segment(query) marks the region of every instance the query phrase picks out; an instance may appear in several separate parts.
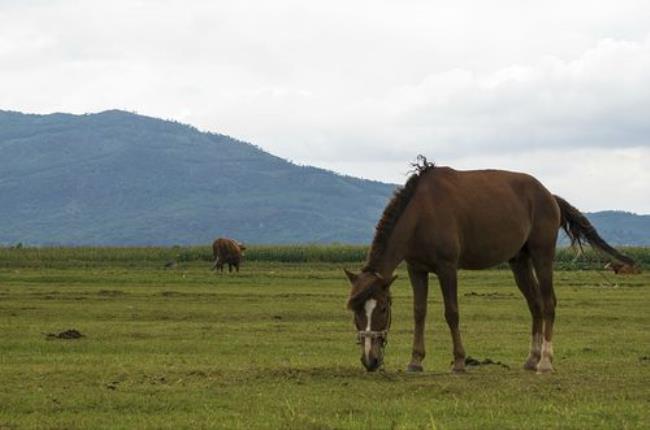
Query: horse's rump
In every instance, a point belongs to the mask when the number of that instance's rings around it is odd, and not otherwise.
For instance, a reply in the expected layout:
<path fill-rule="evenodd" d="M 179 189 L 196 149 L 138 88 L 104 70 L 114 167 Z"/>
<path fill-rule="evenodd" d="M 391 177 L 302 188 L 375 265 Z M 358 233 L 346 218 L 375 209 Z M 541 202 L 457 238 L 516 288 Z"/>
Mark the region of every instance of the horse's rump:
<path fill-rule="evenodd" d="M 235 240 L 224 238 L 218 238 L 213 244 L 213 254 L 216 262 L 220 264 L 239 264 L 242 257 L 242 250 L 239 244 Z"/>

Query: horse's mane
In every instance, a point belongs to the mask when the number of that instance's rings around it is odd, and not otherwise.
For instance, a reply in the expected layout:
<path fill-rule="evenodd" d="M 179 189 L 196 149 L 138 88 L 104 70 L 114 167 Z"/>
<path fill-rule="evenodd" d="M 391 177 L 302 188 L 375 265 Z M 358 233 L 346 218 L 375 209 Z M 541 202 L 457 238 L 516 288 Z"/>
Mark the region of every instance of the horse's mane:
<path fill-rule="evenodd" d="M 391 235 L 398 221 L 414 194 L 420 179 L 425 173 L 435 168 L 434 163 L 427 161 L 426 157 L 422 155 L 418 155 L 415 163 L 411 163 L 413 173 L 409 178 L 403 187 L 399 187 L 394 193 L 392 198 L 386 207 L 376 227 L 375 235 L 368 255 L 368 259 L 366 264 L 362 270 L 364 272 L 374 272 L 378 270 L 377 265 L 386 248 Z"/>

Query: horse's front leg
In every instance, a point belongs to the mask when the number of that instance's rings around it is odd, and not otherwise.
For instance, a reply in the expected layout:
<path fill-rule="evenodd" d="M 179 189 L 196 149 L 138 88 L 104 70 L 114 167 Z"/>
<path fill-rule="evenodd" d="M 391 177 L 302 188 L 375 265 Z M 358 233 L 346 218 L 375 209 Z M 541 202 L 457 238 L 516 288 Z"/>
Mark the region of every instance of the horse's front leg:
<path fill-rule="evenodd" d="M 414 372 L 418 372 L 423 370 L 422 362 L 425 356 L 424 332 L 427 307 L 428 285 L 428 272 L 417 270 L 408 264 L 408 272 L 413 291 L 414 328 L 413 346 L 412 353 L 412 358 L 407 370 Z"/>

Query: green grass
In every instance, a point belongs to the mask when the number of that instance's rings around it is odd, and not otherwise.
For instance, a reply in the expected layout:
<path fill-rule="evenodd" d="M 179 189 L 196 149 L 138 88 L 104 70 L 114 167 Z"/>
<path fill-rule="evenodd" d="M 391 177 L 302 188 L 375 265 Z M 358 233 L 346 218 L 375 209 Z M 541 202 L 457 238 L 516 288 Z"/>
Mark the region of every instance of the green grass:
<path fill-rule="evenodd" d="M 246 261 L 240 274 L 210 274 L 209 263 L 200 260 L 182 261 L 175 270 L 162 270 L 162 265 L 176 249 L 102 250 L 95 261 L 72 249 L 47 251 L 38 258 L 11 259 L 9 250 L 0 251 L 0 428 L 240 428 L 351 429 L 586 428 L 648 428 L 650 411 L 650 275 L 609 278 L 617 285 L 611 286 L 596 271 L 557 271 L 556 276 L 558 303 L 555 339 L 555 374 L 537 376 L 520 369 L 528 350 L 530 317 L 508 270 L 462 272 L 460 280 L 461 327 L 468 355 L 503 362 L 510 367 L 486 366 L 471 369 L 464 375 L 450 375 L 451 343 L 443 317 L 441 299 L 433 277 L 426 336 L 427 355 L 424 374 L 408 374 L 402 370 L 409 363 L 412 325 L 411 294 L 403 267 L 393 288 L 395 313 L 383 371 L 368 375 L 361 367 L 350 315 L 343 306 L 348 292 L 340 264 L 319 262 L 297 263 Z M 51 340 L 45 335 L 75 328 L 86 336 L 78 340 Z"/>
<path fill-rule="evenodd" d="M 137 247 L 22 247 L 0 247 L 0 267 L 38 267 L 42 268 L 65 267 L 89 267 L 118 265 L 122 266 L 141 267 L 145 266 L 158 267 L 169 261 L 185 262 L 212 262 L 213 258 L 211 246 Z M 364 245 L 250 245 L 245 252 L 245 261 L 254 262 L 318 263 L 348 263 L 361 264 L 366 258 L 368 247 Z M 576 250 L 569 247 L 559 247 L 556 254 L 556 268 L 563 270 L 601 269 L 609 259 L 586 248 L 584 254 L 577 256 Z M 637 261 L 642 267 L 650 268 L 650 248 L 636 247 L 624 247 L 620 250 Z M 498 268 L 508 268 L 506 263 Z"/>

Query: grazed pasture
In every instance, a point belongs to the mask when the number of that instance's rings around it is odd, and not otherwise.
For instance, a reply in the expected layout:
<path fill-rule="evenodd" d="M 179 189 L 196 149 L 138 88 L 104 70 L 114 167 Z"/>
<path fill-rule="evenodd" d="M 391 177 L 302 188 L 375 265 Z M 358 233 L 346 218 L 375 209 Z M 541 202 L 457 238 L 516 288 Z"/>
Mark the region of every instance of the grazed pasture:
<path fill-rule="evenodd" d="M 618 285 L 612 286 L 596 271 L 556 271 L 558 306 L 555 339 L 555 374 L 538 376 L 519 369 L 528 351 L 530 317 L 508 270 L 462 272 L 460 292 L 461 322 L 467 354 L 482 360 L 488 358 L 510 367 L 488 365 L 471 368 L 466 375 L 450 375 L 451 347 L 437 286 L 432 278 L 427 329 L 427 355 L 424 374 L 408 374 L 403 371 L 410 358 L 411 329 L 411 294 L 404 268 L 394 288 L 394 317 L 384 371 L 368 375 L 361 367 L 350 314 L 343 308 L 348 289 L 339 263 L 280 263 L 265 261 L 243 263 L 241 274 L 210 274 L 208 261 L 181 261 L 174 270 L 163 270 L 164 259 L 128 263 L 121 259 L 80 265 L 64 252 L 48 261 L 0 257 L 0 428 L 279 428 L 314 429 L 421 428 L 456 429 L 479 428 L 647 428 L 650 418 L 650 279 L 647 270 L 640 276 L 608 277 Z M 47 334 L 76 328 L 85 336 L 79 339 L 54 339 Z"/>

